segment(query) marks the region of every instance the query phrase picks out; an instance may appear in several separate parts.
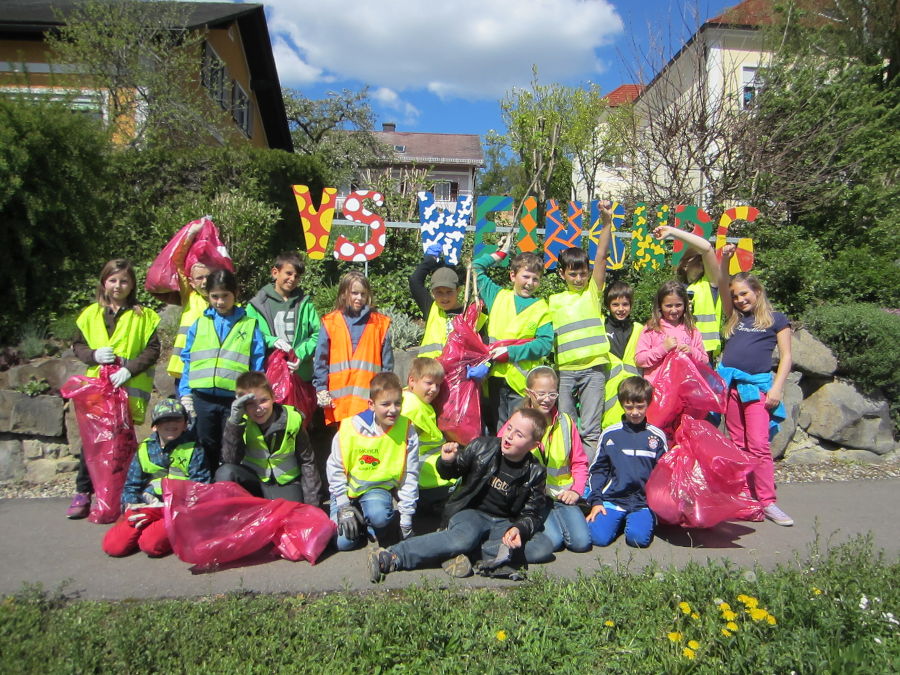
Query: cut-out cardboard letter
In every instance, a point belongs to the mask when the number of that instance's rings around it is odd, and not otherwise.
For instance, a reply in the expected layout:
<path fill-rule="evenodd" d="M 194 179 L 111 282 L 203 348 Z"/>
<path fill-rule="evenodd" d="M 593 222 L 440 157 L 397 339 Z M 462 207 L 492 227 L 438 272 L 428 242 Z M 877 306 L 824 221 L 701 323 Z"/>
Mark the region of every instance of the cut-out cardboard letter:
<path fill-rule="evenodd" d="M 583 211 L 581 202 L 575 201 L 568 202 L 567 217 L 564 223 L 556 200 L 548 200 L 545 225 L 544 256 L 544 268 L 550 270 L 556 267 L 559 254 L 567 248 L 580 246 L 582 234 L 582 219 Z"/>
<path fill-rule="evenodd" d="M 721 250 L 726 244 L 726 238 L 729 228 L 734 221 L 741 220 L 753 223 L 760 213 L 755 207 L 745 206 L 738 206 L 726 210 L 720 218 L 716 234 L 716 250 L 717 258 L 721 261 Z M 733 275 L 739 272 L 747 272 L 752 269 L 754 261 L 753 239 L 745 238 L 740 238 L 737 244 L 737 249 L 729 264 L 729 274 Z"/>
<path fill-rule="evenodd" d="M 293 185 L 292 188 L 300 216 L 308 258 L 312 260 L 321 260 L 325 258 L 334 216 L 337 190 L 329 187 L 323 189 L 322 199 L 319 209 L 315 211 L 308 186 L 304 185 Z"/>
<path fill-rule="evenodd" d="M 465 231 L 472 215 L 473 196 L 458 196 L 455 211 L 449 211 L 436 205 L 432 192 L 421 191 L 417 193 L 423 252 L 435 243 L 439 243 L 442 247 L 443 255 L 448 264 L 457 265 L 461 256 Z"/>
<path fill-rule="evenodd" d="M 377 207 L 383 205 L 384 201 L 383 195 L 376 191 L 357 190 L 350 194 L 345 201 L 343 207 L 343 213 L 346 220 L 364 223 L 371 229 L 368 240 L 363 243 L 352 242 L 342 235 L 338 237 L 335 243 L 334 255 L 336 259 L 347 261 L 365 261 L 374 259 L 383 251 L 385 244 L 385 227 L 384 218 L 364 207 L 364 199 L 371 199 Z"/>
<path fill-rule="evenodd" d="M 486 217 L 491 213 L 513 211 L 513 198 L 508 196 L 484 196 L 478 196 L 476 201 L 475 218 L 475 233 L 473 251 L 473 257 L 477 257 L 497 251 L 498 247 L 493 244 L 485 244 L 484 239 L 485 234 L 496 232 L 496 223 Z"/>

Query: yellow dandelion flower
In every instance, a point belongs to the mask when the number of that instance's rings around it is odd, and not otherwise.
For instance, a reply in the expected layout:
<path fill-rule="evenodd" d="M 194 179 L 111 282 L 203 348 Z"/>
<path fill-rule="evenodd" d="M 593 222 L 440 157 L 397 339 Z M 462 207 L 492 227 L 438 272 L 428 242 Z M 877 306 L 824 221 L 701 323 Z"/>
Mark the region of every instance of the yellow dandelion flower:
<path fill-rule="evenodd" d="M 726 629 L 727 629 L 733 632 L 737 632 L 739 629 L 738 625 L 734 622 L 733 621 L 729 621 L 726 625 Z"/>
<path fill-rule="evenodd" d="M 507 638 L 507 634 L 505 630 L 498 630 L 495 635 L 495 638 L 499 641 L 505 641 Z"/>
<path fill-rule="evenodd" d="M 764 609 L 758 608 L 750 608 L 749 611 L 750 616 L 753 621 L 759 621 L 764 620 L 768 616 L 768 612 Z"/>
<path fill-rule="evenodd" d="M 814 587 L 813 586 L 812 591 L 814 595 L 821 595 L 823 591 L 821 589 Z"/>
<path fill-rule="evenodd" d="M 750 609 L 754 609 L 758 607 L 758 600 L 753 597 L 745 597 L 747 598 L 743 601 L 746 607 Z"/>
<path fill-rule="evenodd" d="M 723 628 L 721 631 L 722 635 L 726 637 L 730 637 L 732 634 L 732 632 L 728 630 Z"/>
<path fill-rule="evenodd" d="M 732 621 L 737 617 L 736 613 L 730 610 L 725 610 L 722 614 L 723 619 L 727 621 Z"/>
<path fill-rule="evenodd" d="M 687 615 L 691 613 L 691 608 L 690 606 L 687 602 L 681 601 L 678 606 L 682 613 Z"/>
<path fill-rule="evenodd" d="M 748 601 L 750 597 L 744 594 L 739 594 L 736 599 L 740 602 L 742 603 L 746 603 L 747 599 Z"/>
<path fill-rule="evenodd" d="M 615 626 L 615 622 L 611 620 L 606 620 L 604 623 L 605 626 L 609 627 L 613 627 Z"/>
<path fill-rule="evenodd" d="M 700 617 L 699 613 L 695 612 L 694 611 L 691 615 L 691 619 L 696 620 L 698 620 Z"/>
<path fill-rule="evenodd" d="M 681 632 L 674 631 L 667 633 L 667 637 L 672 643 L 681 641 L 683 637 Z"/>
<path fill-rule="evenodd" d="M 718 609 L 724 612 L 727 611 L 731 611 L 731 606 L 727 603 L 723 602 L 718 605 Z"/>
<path fill-rule="evenodd" d="M 766 620 L 769 625 L 774 625 L 778 624 L 776 619 L 773 615 L 769 614 L 766 616 Z"/>
<path fill-rule="evenodd" d="M 686 647 L 681 651 L 684 657 L 690 660 L 694 660 L 696 656 L 695 650 Z"/>
<path fill-rule="evenodd" d="M 699 649 L 700 645 L 698 641 L 694 640 L 690 640 L 687 644 L 689 648 L 696 650 Z"/>

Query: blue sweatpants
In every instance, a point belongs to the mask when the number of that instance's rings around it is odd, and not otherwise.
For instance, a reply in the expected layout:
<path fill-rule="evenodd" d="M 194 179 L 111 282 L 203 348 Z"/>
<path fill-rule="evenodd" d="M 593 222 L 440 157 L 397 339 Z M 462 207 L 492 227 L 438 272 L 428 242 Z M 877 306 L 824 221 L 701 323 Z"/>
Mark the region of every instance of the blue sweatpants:
<path fill-rule="evenodd" d="M 616 506 L 604 500 L 603 504 L 606 509 L 606 515 L 598 514 L 593 522 L 588 523 L 593 543 L 598 546 L 608 546 L 621 534 L 624 528 L 626 542 L 630 547 L 645 548 L 651 544 L 655 527 L 655 516 L 649 508 L 645 507 L 635 511 L 629 512 L 618 510 Z"/>

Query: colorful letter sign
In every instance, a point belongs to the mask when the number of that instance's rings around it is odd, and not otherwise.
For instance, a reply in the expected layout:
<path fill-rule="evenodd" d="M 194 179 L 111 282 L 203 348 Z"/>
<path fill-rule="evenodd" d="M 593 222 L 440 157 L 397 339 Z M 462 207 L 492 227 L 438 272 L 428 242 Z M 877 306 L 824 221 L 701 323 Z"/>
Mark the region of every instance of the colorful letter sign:
<path fill-rule="evenodd" d="M 455 211 L 448 211 L 436 205 L 433 193 L 422 191 L 417 193 L 423 252 L 428 250 L 431 245 L 439 242 L 442 246 L 443 254 L 447 262 L 452 265 L 457 265 L 462 252 L 464 234 L 472 214 L 473 196 L 458 196 Z"/>

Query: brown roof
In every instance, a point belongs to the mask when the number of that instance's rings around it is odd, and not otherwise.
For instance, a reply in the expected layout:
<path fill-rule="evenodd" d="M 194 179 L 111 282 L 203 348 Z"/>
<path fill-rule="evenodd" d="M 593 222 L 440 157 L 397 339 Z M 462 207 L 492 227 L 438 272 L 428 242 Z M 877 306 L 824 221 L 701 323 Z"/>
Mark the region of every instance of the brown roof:
<path fill-rule="evenodd" d="M 633 102 L 643 91 L 644 86 L 636 84 L 624 84 L 619 86 L 611 92 L 605 97 L 611 107 L 614 107 Z"/>
<path fill-rule="evenodd" d="M 390 146 L 405 146 L 405 152 L 395 151 L 395 158 L 407 162 L 442 164 L 460 164 L 472 166 L 482 166 L 484 162 L 480 136 L 471 134 L 447 134 L 412 132 L 380 131 L 373 133 L 378 140 Z"/>
<path fill-rule="evenodd" d="M 719 24 L 751 26 L 773 25 L 773 0 L 744 0 L 738 4 L 727 9 L 721 14 L 709 20 L 708 24 Z"/>

